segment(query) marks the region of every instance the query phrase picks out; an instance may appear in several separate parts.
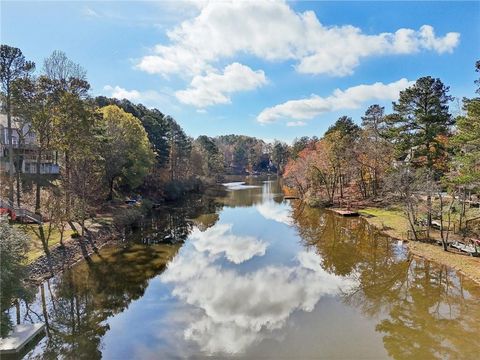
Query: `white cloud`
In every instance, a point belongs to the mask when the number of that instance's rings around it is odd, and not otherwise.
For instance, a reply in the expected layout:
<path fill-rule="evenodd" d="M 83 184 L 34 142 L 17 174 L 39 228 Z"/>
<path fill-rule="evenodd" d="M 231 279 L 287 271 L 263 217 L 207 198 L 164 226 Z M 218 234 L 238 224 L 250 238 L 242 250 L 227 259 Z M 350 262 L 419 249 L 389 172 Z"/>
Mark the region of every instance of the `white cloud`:
<path fill-rule="evenodd" d="M 96 11 L 89 7 L 85 7 L 83 10 L 83 15 L 87 17 L 98 18 L 100 17 L 100 13 L 99 15 Z"/>
<path fill-rule="evenodd" d="M 303 73 L 342 76 L 351 74 L 363 58 L 374 56 L 415 53 L 424 50 L 434 51 L 438 53 L 452 52 L 459 42 L 460 33 L 450 32 L 437 38 L 432 27 L 424 24 L 419 30 L 409 29 L 399 29 L 393 33 L 366 34 L 360 29 L 351 25 L 335 26 L 322 25 L 313 11 L 296 12 L 284 1 L 229 1 L 201 3 L 199 14 L 194 17 L 184 21 L 167 33 L 169 43 L 156 45 L 151 54 L 142 58 L 137 64 L 138 68 L 147 72 L 162 74 L 200 75 L 212 72 L 219 59 L 230 59 L 239 54 L 246 54 L 270 61 L 280 61 L 293 60 L 297 71 Z"/>
<path fill-rule="evenodd" d="M 457 45 L 459 41 L 460 34 L 452 32 L 446 34 L 443 38 L 439 38 L 435 36 L 434 29 L 431 25 L 423 25 L 420 29 L 419 36 L 423 47 L 427 49 L 436 51 L 437 53 L 452 52 Z"/>
<path fill-rule="evenodd" d="M 233 224 L 219 224 L 214 227 L 210 228 L 203 232 L 197 229 L 196 229 L 191 233 L 190 238 L 195 248 L 200 252 L 207 252 L 213 255 L 224 253 L 226 258 L 237 265 L 248 260 L 255 256 L 263 256 L 267 247 L 266 243 L 251 236 L 245 236 L 233 235 L 232 230 Z"/>
<path fill-rule="evenodd" d="M 286 125 L 288 127 L 292 127 L 305 126 L 306 124 L 306 122 L 302 121 L 289 121 L 291 122 L 287 122 Z"/>
<path fill-rule="evenodd" d="M 119 86 L 115 86 L 107 85 L 105 86 L 104 86 L 103 90 L 109 94 L 109 96 L 119 99 L 127 99 L 133 101 L 138 101 L 141 97 L 141 93 L 137 90 L 128 90 Z"/>
<path fill-rule="evenodd" d="M 345 90 L 336 89 L 333 94 L 327 97 L 321 97 L 313 94 L 310 98 L 289 101 L 263 110 L 257 117 L 257 121 L 261 123 L 270 123 L 283 118 L 301 120 L 311 119 L 323 113 L 345 109 L 354 109 L 360 107 L 364 102 L 374 100 L 394 100 L 398 98 L 400 91 L 414 83 L 403 78 L 397 81 L 387 84 L 379 82 L 369 85 L 360 85 L 349 88 Z"/>
<path fill-rule="evenodd" d="M 263 85 L 267 82 L 264 72 L 261 70 L 254 71 L 250 67 L 237 63 L 233 63 L 225 67 L 223 74 L 216 71 L 211 71 L 204 75 L 196 75 L 192 80 L 189 87 L 185 90 L 178 91 L 174 94 L 180 102 L 201 108 L 212 105 L 230 103 L 231 101 L 229 94 L 240 91 L 252 90 Z"/>
<path fill-rule="evenodd" d="M 170 95 L 166 93 L 152 90 L 141 91 L 133 89 L 132 90 L 128 90 L 119 86 L 105 85 L 103 90 L 106 96 L 113 97 L 121 100 L 123 99 L 127 99 L 133 102 L 138 102 L 150 107 L 159 106 L 169 102 Z"/>

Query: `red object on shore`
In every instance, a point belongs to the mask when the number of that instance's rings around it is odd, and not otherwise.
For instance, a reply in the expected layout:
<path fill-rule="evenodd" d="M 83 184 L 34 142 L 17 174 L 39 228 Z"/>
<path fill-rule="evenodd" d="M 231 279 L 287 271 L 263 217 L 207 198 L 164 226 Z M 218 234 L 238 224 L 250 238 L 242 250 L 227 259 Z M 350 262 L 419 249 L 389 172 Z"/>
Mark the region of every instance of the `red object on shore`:
<path fill-rule="evenodd" d="M 8 214 L 13 221 L 16 220 L 16 214 L 12 210 L 5 208 L 0 208 L 0 215 L 3 215 Z"/>

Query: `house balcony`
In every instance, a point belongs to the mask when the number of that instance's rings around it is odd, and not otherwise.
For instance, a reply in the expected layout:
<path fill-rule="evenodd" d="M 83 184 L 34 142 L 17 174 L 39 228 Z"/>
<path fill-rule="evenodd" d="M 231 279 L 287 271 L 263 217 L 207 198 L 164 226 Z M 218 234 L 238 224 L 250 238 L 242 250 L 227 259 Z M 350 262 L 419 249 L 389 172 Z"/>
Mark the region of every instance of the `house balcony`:
<path fill-rule="evenodd" d="M 60 169 L 59 165 L 49 162 L 42 162 L 40 165 L 40 174 L 45 175 L 57 175 L 60 173 Z M 33 175 L 37 174 L 37 166 L 36 162 L 31 162 L 25 161 L 22 166 L 22 174 L 29 174 Z M 0 161 L 0 172 L 5 173 L 9 173 L 9 165 L 7 161 Z"/>

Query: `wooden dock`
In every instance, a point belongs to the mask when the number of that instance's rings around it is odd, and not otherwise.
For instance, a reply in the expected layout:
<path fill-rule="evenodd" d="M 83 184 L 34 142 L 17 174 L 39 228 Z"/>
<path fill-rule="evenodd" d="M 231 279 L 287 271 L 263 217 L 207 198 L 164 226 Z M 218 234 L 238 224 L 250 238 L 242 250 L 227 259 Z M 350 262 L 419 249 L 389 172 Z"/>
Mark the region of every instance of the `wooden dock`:
<path fill-rule="evenodd" d="M 330 210 L 342 216 L 349 217 L 359 216 L 359 214 L 357 211 L 344 209 L 338 209 L 332 208 Z"/>
<path fill-rule="evenodd" d="M 45 327 L 45 323 L 37 323 L 33 324 L 23 324 L 15 325 L 12 332 L 10 333 L 8 337 L 0 339 L 0 354 L 15 354 L 21 352 L 24 347 L 33 339 L 43 333 L 44 334 Z"/>

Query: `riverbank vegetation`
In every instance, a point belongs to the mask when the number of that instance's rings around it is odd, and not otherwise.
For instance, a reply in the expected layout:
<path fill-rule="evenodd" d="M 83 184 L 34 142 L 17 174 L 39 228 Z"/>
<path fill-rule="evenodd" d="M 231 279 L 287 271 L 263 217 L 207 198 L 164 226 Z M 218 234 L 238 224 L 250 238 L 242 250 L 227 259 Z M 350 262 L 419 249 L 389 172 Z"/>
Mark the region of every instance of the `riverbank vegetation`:
<path fill-rule="evenodd" d="M 287 185 L 297 190 L 300 196 L 311 205 L 350 207 L 370 207 L 365 212 L 380 219 L 381 227 L 392 230 L 398 238 L 417 240 L 438 240 L 446 251 L 452 242 L 460 240 L 474 256 L 478 251 L 480 228 L 480 197 L 480 98 L 463 99 L 463 108 L 456 116 L 452 116 L 450 106 L 454 99 L 449 94 L 449 89 L 441 80 L 427 76 L 419 79 L 409 87 L 400 92 L 398 101 L 393 103 L 393 113 L 386 114 L 384 108 L 376 104 L 370 106 L 365 112 L 360 127 L 348 116 L 342 116 L 330 127 L 322 138 L 307 139 L 291 153 L 291 157 L 286 165 L 284 176 Z M 480 62 L 476 62 L 476 72 L 480 71 Z M 475 84 L 480 86 L 480 79 Z"/>
<path fill-rule="evenodd" d="M 239 174 L 275 172 L 276 168 L 270 160 L 270 145 L 259 139 L 240 135 L 227 135 L 214 138 L 203 135 L 195 139 L 187 135 L 175 119 L 161 112 L 126 100 L 92 96 L 85 70 L 60 51 L 53 52 L 40 67 L 25 58 L 20 49 L 2 44 L 1 49 L 2 115 L 3 146 L 0 198 L 4 209 L 14 218 L 25 220 L 25 211 L 38 224 L 27 227 L 27 233 L 36 245 L 40 242 L 43 252 L 48 255 L 49 249 L 73 235 L 88 236 L 87 224 L 107 211 L 118 208 L 119 217 L 125 218 L 125 213 L 138 211 L 121 208 L 126 204 L 143 204 L 141 210 L 169 201 L 178 200 L 190 192 L 200 192 L 220 181 L 224 174 Z M 38 246 L 32 246 L 28 258 L 37 258 Z"/>
<path fill-rule="evenodd" d="M 29 299 L 32 295 L 31 291 L 23 284 L 23 279 L 27 273 L 24 265 L 25 259 L 25 253 L 28 246 L 28 237 L 21 231 L 9 225 L 5 218 L 0 217 L 0 269 L 2 278 L 0 284 L 0 303 L 1 307 L 0 322 L 0 335 L 3 337 L 7 335 L 11 327 L 11 321 L 5 312 L 12 306 L 12 299 Z"/>

